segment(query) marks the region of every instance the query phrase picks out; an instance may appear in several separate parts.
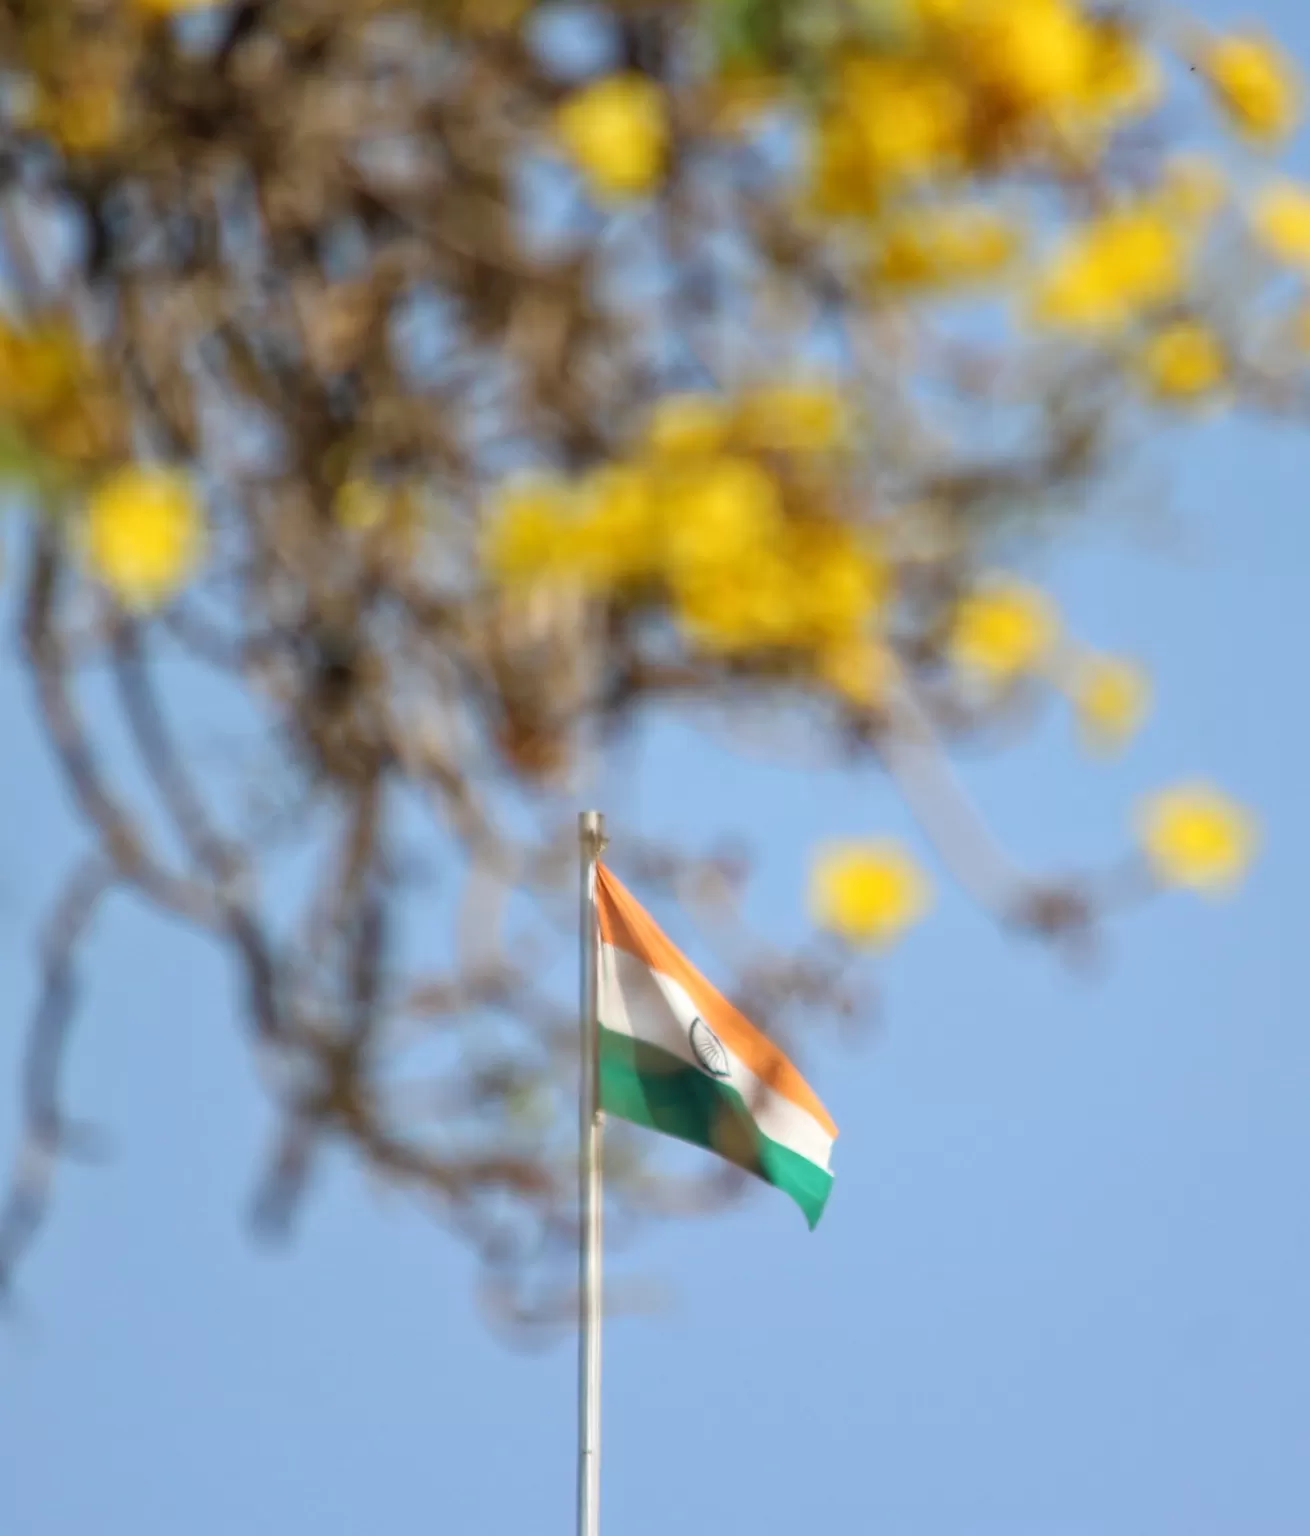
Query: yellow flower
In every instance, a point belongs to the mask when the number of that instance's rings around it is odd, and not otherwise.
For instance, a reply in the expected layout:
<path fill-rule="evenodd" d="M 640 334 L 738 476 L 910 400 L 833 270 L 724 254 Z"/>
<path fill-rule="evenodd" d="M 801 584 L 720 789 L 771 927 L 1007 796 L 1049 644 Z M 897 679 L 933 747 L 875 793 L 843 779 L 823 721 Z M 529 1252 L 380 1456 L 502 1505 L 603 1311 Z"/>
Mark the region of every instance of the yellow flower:
<path fill-rule="evenodd" d="M 571 540 L 579 574 L 591 585 L 606 588 L 639 581 L 653 574 L 658 564 L 657 509 L 650 476 L 643 468 L 619 464 L 600 467 L 585 478 L 578 490 L 579 512 Z"/>
<path fill-rule="evenodd" d="M 333 515 L 341 526 L 359 532 L 365 532 L 376 527 L 383 521 L 388 509 L 388 495 L 384 488 L 373 481 L 361 478 L 351 478 L 338 489 L 333 502 Z"/>
<path fill-rule="evenodd" d="M 883 287 L 927 292 L 979 282 L 995 277 L 1011 262 L 1019 246 L 1019 234 L 1011 224 L 988 209 L 960 205 L 904 209 L 884 222 L 879 231 L 870 268 L 870 280 Z"/>
<path fill-rule="evenodd" d="M 1203 52 L 1200 64 L 1225 111 L 1236 126 L 1254 140 L 1271 141 L 1282 139 L 1292 131 L 1300 114 L 1301 87 L 1290 61 L 1271 43 L 1258 35 L 1234 33 L 1213 41 Z"/>
<path fill-rule="evenodd" d="M 672 476 L 662 498 L 666 558 L 672 579 L 700 572 L 724 573 L 747 561 L 756 552 L 779 545 L 783 527 L 781 497 L 776 483 L 760 465 L 746 458 L 725 455 Z"/>
<path fill-rule="evenodd" d="M 956 80 L 929 64 L 915 61 L 872 58 L 851 62 L 843 80 L 846 110 L 851 113 L 871 169 L 880 179 L 916 176 L 956 158 L 962 149 L 967 117 L 967 101 Z"/>
<path fill-rule="evenodd" d="M 1086 75 L 1078 93 L 1078 106 L 1100 119 L 1112 121 L 1147 112 L 1158 103 L 1162 90 L 1160 69 L 1155 59 L 1140 43 L 1131 31 L 1117 20 L 1099 20 L 1090 24 Z"/>
<path fill-rule="evenodd" d="M 680 621 L 694 641 L 707 651 L 738 653 L 784 649 L 792 644 L 796 626 L 796 586 L 793 574 L 778 547 L 762 546 L 746 552 L 735 566 L 718 571 L 701 568 L 681 571 L 675 587 L 675 606 Z"/>
<path fill-rule="evenodd" d="M 926 61 L 865 56 L 848 60 L 841 71 L 837 103 L 820 119 L 815 149 L 814 196 L 820 211 L 839 214 L 871 212 L 885 189 L 958 163 L 964 153 L 969 103 L 957 79 Z"/>
<path fill-rule="evenodd" d="M 63 321 L 49 320 L 26 331 L 12 329 L 0 321 L 0 405 L 12 410 L 30 424 L 64 404 L 76 391 L 86 372 L 86 363 L 76 336 Z"/>
<path fill-rule="evenodd" d="M 710 649 L 735 651 L 786 646 L 794 630 L 798 592 L 794 573 L 782 555 L 785 526 L 778 487 L 760 466 L 748 459 L 723 457 L 674 476 L 661 495 L 664 566 L 678 616 L 697 642 Z"/>
<path fill-rule="evenodd" d="M 1257 196 L 1252 211 L 1251 220 L 1253 231 L 1263 246 L 1278 259 L 1292 265 L 1310 266 L 1310 187 L 1289 179 L 1280 179 L 1269 184 Z"/>
<path fill-rule="evenodd" d="M 1145 344 L 1140 359 L 1141 370 L 1148 388 L 1160 399 L 1173 401 L 1196 398 L 1213 390 L 1224 381 L 1227 369 L 1224 350 L 1218 339 L 1208 327 L 1198 322 L 1185 320 L 1173 323 L 1156 332 Z"/>
<path fill-rule="evenodd" d="M 1120 327 L 1144 310 L 1174 296 L 1187 280 L 1188 248 L 1182 231 L 1170 220 L 1166 209 L 1143 203 L 1118 208 L 1083 226 L 1068 242 L 1036 286 L 1033 311 L 1038 320 L 1075 329 L 1094 331 Z"/>
<path fill-rule="evenodd" d="M 882 192 L 864 149 L 857 126 L 850 115 L 843 110 L 837 109 L 823 115 L 818 123 L 811 149 L 810 196 L 815 210 L 821 214 L 838 216 L 867 213 L 873 210 Z"/>
<path fill-rule="evenodd" d="M 1215 894 L 1234 887 L 1253 859 L 1258 832 L 1251 814 L 1214 787 L 1203 783 L 1190 783 L 1162 791 L 1147 801 L 1140 816 L 1140 837 L 1145 851 L 1160 881 Z"/>
<path fill-rule="evenodd" d="M 484 565 L 495 578 L 511 583 L 530 583 L 567 572 L 573 563 L 572 522 L 573 501 L 569 488 L 561 482 L 541 475 L 520 478 L 504 489 L 493 512 L 483 552 Z"/>
<path fill-rule="evenodd" d="M 778 485 L 757 461 L 745 457 L 723 456 L 661 473 L 654 522 L 660 535 L 661 565 L 679 618 L 698 644 L 716 650 L 823 648 L 856 637 L 884 597 L 887 583 L 886 561 L 868 536 L 836 520 L 813 518 L 797 521 L 786 518 Z"/>
<path fill-rule="evenodd" d="M 875 708 L 885 700 L 894 674 L 895 665 L 893 656 L 884 643 L 864 637 L 839 641 L 822 649 L 817 655 L 817 675 L 832 691 L 850 704 L 862 709 Z"/>
<path fill-rule="evenodd" d="M 1113 750 L 1123 745 L 1137 731 L 1149 708 L 1150 692 L 1149 681 L 1142 669 L 1127 659 L 1100 655 L 1084 659 L 1076 666 L 1071 689 L 1072 697 L 1087 744 L 1095 750 Z"/>
<path fill-rule="evenodd" d="M 852 943 L 885 946 L 924 915 L 932 897 L 926 876 L 900 845 L 888 839 L 838 844 L 821 851 L 811 871 L 810 902 L 815 921 Z"/>
<path fill-rule="evenodd" d="M 58 460 L 102 467 L 120 461 L 123 430 L 121 402 L 97 368 L 95 356 L 85 350 L 74 328 L 59 316 L 46 315 L 27 329 L 17 329 L 0 320 L 0 413 L 8 414 L 44 453 Z"/>
<path fill-rule="evenodd" d="M 184 585 L 200 561 L 204 539 L 202 518 L 192 486 L 185 476 L 163 468 L 132 466 L 115 471 L 93 491 L 86 510 L 85 551 L 93 571 L 127 606 L 144 611 L 162 604 Z"/>
<path fill-rule="evenodd" d="M 164 17 L 212 8 L 222 0 L 134 0 L 137 10 L 148 16 Z"/>
<path fill-rule="evenodd" d="M 1079 95 L 1091 77 L 1095 58 L 1096 35 L 1071 0 L 985 0 L 973 8 L 973 21 L 964 28 L 965 63 L 1011 109 L 1027 111 L 1065 103 Z"/>
<path fill-rule="evenodd" d="M 92 153 L 108 148 L 121 137 L 125 119 L 124 106 L 126 87 L 120 81 L 87 79 L 54 95 L 43 97 L 37 108 L 37 121 L 69 154 Z"/>
<path fill-rule="evenodd" d="M 958 666 L 1000 683 L 1040 666 L 1054 645 L 1059 623 L 1049 599 L 1040 590 L 1015 580 L 996 578 L 985 583 L 963 598 L 957 608 L 948 646 Z"/>
<path fill-rule="evenodd" d="M 641 195 L 657 184 L 663 174 L 668 147 L 669 131 L 664 97 L 659 87 L 641 74 L 627 73 L 610 76 L 580 90 L 566 101 L 557 114 L 557 132 L 562 143 L 600 197 L 619 199 Z"/>
<path fill-rule="evenodd" d="M 845 408 L 840 394 L 832 387 L 822 385 L 781 384 L 758 387 L 745 392 L 740 399 L 735 420 L 736 433 L 742 443 L 755 449 L 797 453 L 823 452 L 836 446 L 842 437 L 845 424 Z"/>
<path fill-rule="evenodd" d="M 812 519 L 790 525 L 785 546 L 785 562 L 794 591 L 794 644 L 823 646 L 852 641 L 862 634 L 868 620 L 886 598 L 890 574 L 881 552 L 868 537 L 837 521 Z"/>
<path fill-rule="evenodd" d="M 665 396 L 658 401 L 652 411 L 646 429 L 645 444 L 657 455 L 672 457 L 702 456 L 714 454 L 724 446 L 730 423 L 727 405 L 720 397 L 706 393 L 682 393 Z"/>

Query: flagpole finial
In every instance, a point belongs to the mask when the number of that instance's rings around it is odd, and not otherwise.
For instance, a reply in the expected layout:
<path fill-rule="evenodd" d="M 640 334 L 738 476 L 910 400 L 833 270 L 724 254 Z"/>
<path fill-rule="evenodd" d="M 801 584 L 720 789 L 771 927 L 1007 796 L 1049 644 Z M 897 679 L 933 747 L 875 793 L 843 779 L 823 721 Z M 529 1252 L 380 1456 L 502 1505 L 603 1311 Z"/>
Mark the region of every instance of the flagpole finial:
<path fill-rule="evenodd" d="M 604 826 L 604 815 L 598 810 L 586 810 L 579 814 L 578 822 L 579 838 L 583 845 L 590 848 L 594 856 L 598 856 L 607 843 Z"/>

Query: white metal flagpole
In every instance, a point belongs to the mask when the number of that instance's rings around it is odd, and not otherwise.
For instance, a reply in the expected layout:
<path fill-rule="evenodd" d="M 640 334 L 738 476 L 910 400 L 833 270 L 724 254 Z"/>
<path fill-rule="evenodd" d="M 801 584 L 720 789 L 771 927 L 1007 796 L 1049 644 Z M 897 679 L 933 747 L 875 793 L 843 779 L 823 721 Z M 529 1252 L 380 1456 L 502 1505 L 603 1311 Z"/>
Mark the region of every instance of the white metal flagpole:
<path fill-rule="evenodd" d="M 599 942 L 595 895 L 597 861 L 605 843 L 603 816 L 597 811 L 584 811 L 579 817 L 581 868 L 580 928 L 581 952 L 581 1047 L 580 1148 L 579 1351 L 578 1536 L 599 1536 L 600 1409 L 602 1288 L 602 1121 L 599 1107 L 597 994 Z"/>

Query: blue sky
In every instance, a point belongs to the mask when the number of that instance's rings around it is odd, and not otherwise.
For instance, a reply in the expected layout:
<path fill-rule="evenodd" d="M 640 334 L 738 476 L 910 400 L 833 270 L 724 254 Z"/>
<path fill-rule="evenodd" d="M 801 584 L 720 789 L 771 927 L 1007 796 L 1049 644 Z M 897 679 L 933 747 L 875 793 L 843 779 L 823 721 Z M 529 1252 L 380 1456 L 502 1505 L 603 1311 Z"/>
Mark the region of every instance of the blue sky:
<path fill-rule="evenodd" d="M 1055 553 L 1049 572 L 1072 625 L 1090 640 L 1145 657 L 1159 686 L 1156 718 L 1122 762 L 1085 764 L 1057 714 L 1029 749 L 964 769 L 991 821 L 1021 856 L 1048 868 L 1106 856 L 1117 847 L 1138 793 L 1201 770 L 1261 810 L 1267 847 L 1244 893 L 1223 907 L 1177 896 L 1113 927 L 1101 976 L 1072 978 L 1043 951 L 1008 940 L 952 891 L 881 972 L 885 1026 L 859 1048 L 819 1047 L 810 1074 L 841 1127 L 834 1198 L 814 1236 L 786 1199 L 765 1190 L 728 1218 L 652 1229 L 628 1259 L 669 1289 L 669 1308 L 607 1329 L 603 1522 L 617 1536 L 832 1529 L 892 1536 L 1300 1536 L 1310 1529 L 1310 1205 L 1310 980 L 1305 973 L 1305 878 L 1310 859 L 1303 660 L 1310 652 L 1305 437 L 1223 423 L 1178 440 L 1174 501 L 1192 535 L 1187 559 L 1134 547 L 1121 531 L 1078 531 Z M 21 1308 L 0 1327 L 0 1529 L 26 1536 L 342 1536 L 372 1530 L 567 1533 L 573 1518 L 575 1360 L 571 1338 L 533 1355 L 506 1351 L 479 1321 L 466 1254 L 404 1201 L 381 1202 L 345 1164 L 333 1165 L 288 1252 L 256 1249 L 242 1224 L 268 1123 L 224 969 L 205 949 L 120 904 L 98 932 L 70 1081 L 73 1102 L 112 1134 L 114 1161 L 64 1180 L 56 1216 L 24 1273 Z M 736 827 L 767 848 L 753 915 L 779 937 L 800 932 L 807 853 L 821 837 L 910 828 L 883 785 L 864 773 L 801 777 L 717 753 L 688 732 L 661 731 L 625 799 L 644 827 L 696 837 Z M 11 724 L 0 766 L 0 891 L 0 1083 L 9 1084 L 31 986 L 30 930 L 76 842 L 30 727 L 21 678 L 0 672 L 0 709 Z M 1261 15 L 1310 60 L 1310 17 L 1286 3 Z M 0 1095 L 0 1148 L 14 1135 L 9 1088 Z M 668 793 L 695 775 L 696 802 Z"/>

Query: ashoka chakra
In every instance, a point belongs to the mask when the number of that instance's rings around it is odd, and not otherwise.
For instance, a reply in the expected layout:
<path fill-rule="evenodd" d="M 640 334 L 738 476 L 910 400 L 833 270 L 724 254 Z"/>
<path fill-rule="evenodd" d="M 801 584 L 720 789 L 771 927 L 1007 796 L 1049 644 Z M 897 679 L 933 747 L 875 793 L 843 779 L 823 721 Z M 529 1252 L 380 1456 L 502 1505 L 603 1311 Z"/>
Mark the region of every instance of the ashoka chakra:
<path fill-rule="evenodd" d="M 729 1057 L 723 1045 L 701 1018 L 697 1017 L 692 1022 L 689 1034 L 692 1050 L 702 1068 L 713 1077 L 728 1077 L 730 1070 Z"/>

